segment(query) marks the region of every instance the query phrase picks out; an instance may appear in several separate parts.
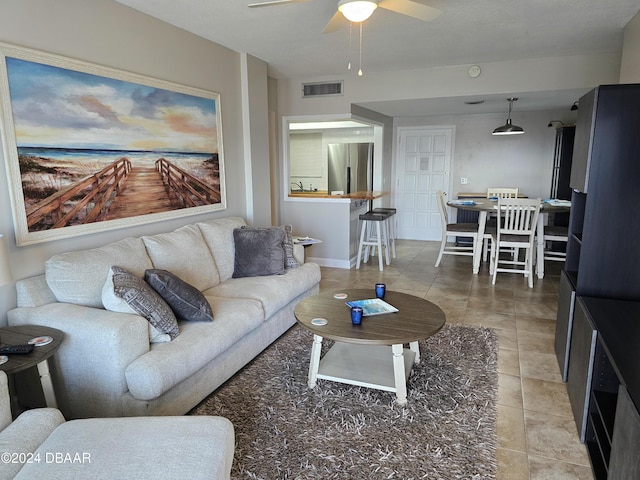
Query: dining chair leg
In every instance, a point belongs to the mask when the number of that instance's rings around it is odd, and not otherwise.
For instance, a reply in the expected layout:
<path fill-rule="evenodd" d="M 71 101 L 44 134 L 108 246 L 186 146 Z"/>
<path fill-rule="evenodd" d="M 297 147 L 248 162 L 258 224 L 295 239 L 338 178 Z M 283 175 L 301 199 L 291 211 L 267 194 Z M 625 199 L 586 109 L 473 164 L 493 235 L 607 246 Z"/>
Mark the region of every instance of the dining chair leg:
<path fill-rule="evenodd" d="M 440 263 L 443 256 L 443 253 L 445 249 L 447 237 L 445 236 L 442 241 L 441 244 L 439 254 L 435 264 L 435 267 L 438 267 Z"/>
<path fill-rule="evenodd" d="M 492 274 L 492 283 L 494 286 L 496 281 L 497 267 L 497 253 L 496 242 L 492 241 L 491 250 L 490 270 L 490 274 Z"/>

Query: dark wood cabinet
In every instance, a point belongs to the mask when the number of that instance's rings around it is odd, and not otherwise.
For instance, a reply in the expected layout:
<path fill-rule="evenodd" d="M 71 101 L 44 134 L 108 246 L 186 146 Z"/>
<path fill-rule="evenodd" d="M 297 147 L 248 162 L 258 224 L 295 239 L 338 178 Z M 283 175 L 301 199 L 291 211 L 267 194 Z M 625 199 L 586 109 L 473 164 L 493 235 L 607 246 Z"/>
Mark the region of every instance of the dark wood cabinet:
<path fill-rule="evenodd" d="M 588 297 L 578 297 L 575 314 L 568 388 L 570 400 L 578 426 L 588 450 L 595 480 L 638 478 L 640 462 L 636 457 L 640 443 L 640 414 L 637 407 L 640 396 L 640 377 L 637 372 L 640 361 L 640 349 L 635 348 L 640 342 L 640 302 Z"/>
<path fill-rule="evenodd" d="M 587 415 L 593 370 L 593 363 L 596 345 L 597 333 L 589 313 L 581 299 L 577 299 L 571 334 L 571 357 L 568 367 L 568 394 L 581 441 L 585 442 Z"/>
<path fill-rule="evenodd" d="M 611 480 L 623 480 L 636 479 L 640 478 L 640 457 L 638 453 L 640 450 L 640 416 L 637 409 L 626 388 L 620 386 L 617 401 L 617 406 L 615 416 L 615 423 L 616 427 L 613 434 L 612 445 L 608 478 Z"/>
<path fill-rule="evenodd" d="M 568 374 L 570 339 L 570 333 L 573 327 L 573 323 L 575 302 L 575 286 L 570 276 L 564 270 L 561 274 L 558 289 L 559 301 L 557 309 L 557 317 L 554 348 L 558 361 L 563 381 L 567 382 Z"/>
<path fill-rule="evenodd" d="M 570 184 L 573 189 L 566 262 L 560 283 L 555 349 L 561 371 L 566 374 L 570 401 L 581 438 L 588 447 L 594 474 L 597 479 L 618 478 L 639 478 L 637 469 L 621 446 L 626 440 L 613 441 L 616 437 L 633 438 L 634 434 L 619 429 L 633 427 L 640 403 L 640 262 L 640 204 L 634 194 L 640 175 L 640 84 L 599 86 L 581 98 L 575 133 Z M 623 410 L 617 406 L 624 401 L 619 393 L 620 384 L 630 398 Z"/>

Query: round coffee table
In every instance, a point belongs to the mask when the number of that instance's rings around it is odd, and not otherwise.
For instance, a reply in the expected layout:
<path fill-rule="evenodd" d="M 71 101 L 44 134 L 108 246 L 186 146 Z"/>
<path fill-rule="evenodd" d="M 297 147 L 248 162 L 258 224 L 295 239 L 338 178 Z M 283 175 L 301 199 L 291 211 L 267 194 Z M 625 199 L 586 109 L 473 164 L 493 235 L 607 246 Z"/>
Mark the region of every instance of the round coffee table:
<path fill-rule="evenodd" d="M 361 325 L 352 325 L 349 308 L 344 302 L 376 298 L 373 286 L 371 289 L 351 289 L 327 292 L 305 298 L 296 307 L 294 313 L 298 323 L 314 334 L 308 379 L 309 388 L 315 388 L 317 378 L 394 392 L 400 405 L 407 403 L 406 384 L 412 364 L 420 362 L 419 341 L 435 334 L 444 326 L 446 318 L 444 313 L 436 304 L 412 295 L 387 290 L 384 301 L 397 308 L 398 312 L 363 317 Z M 325 338 L 335 340 L 334 344 L 320 360 L 322 342 Z M 326 325 L 317 325 L 311 322 L 319 317 L 327 320 Z M 347 293 L 347 299 L 333 298 L 336 293 Z M 404 348 L 404 344 L 409 344 L 409 348 Z"/>

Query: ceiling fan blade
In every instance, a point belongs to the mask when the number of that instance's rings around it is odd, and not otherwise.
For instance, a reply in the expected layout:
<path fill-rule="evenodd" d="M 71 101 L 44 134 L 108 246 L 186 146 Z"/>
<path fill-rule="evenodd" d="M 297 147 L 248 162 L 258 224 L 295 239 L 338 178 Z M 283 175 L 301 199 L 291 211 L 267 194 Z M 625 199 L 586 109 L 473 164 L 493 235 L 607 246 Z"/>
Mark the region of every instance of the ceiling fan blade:
<path fill-rule="evenodd" d="M 331 33 L 337 31 L 346 21 L 346 20 L 341 12 L 337 11 L 325 27 L 322 33 Z"/>
<path fill-rule="evenodd" d="M 264 2 L 247 4 L 249 8 L 261 7 L 270 6 L 274 6 L 282 4 L 293 3 L 299 3 L 308 1 L 310 0 L 270 0 Z"/>
<path fill-rule="evenodd" d="M 442 13 L 439 9 L 421 4 L 411 0 L 381 0 L 377 3 L 379 7 L 399 13 L 424 21 L 430 21 L 438 17 Z"/>

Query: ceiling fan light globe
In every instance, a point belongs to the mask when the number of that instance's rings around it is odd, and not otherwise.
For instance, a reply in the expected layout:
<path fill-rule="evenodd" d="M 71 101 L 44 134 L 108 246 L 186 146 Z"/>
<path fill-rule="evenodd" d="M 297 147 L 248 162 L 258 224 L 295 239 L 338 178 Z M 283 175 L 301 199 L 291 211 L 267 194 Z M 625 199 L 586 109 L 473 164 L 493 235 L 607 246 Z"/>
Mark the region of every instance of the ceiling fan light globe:
<path fill-rule="evenodd" d="M 361 22 L 369 18 L 377 7 L 377 2 L 372 0 L 340 0 L 338 4 L 338 9 L 344 16 L 348 20 L 355 23 Z"/>

